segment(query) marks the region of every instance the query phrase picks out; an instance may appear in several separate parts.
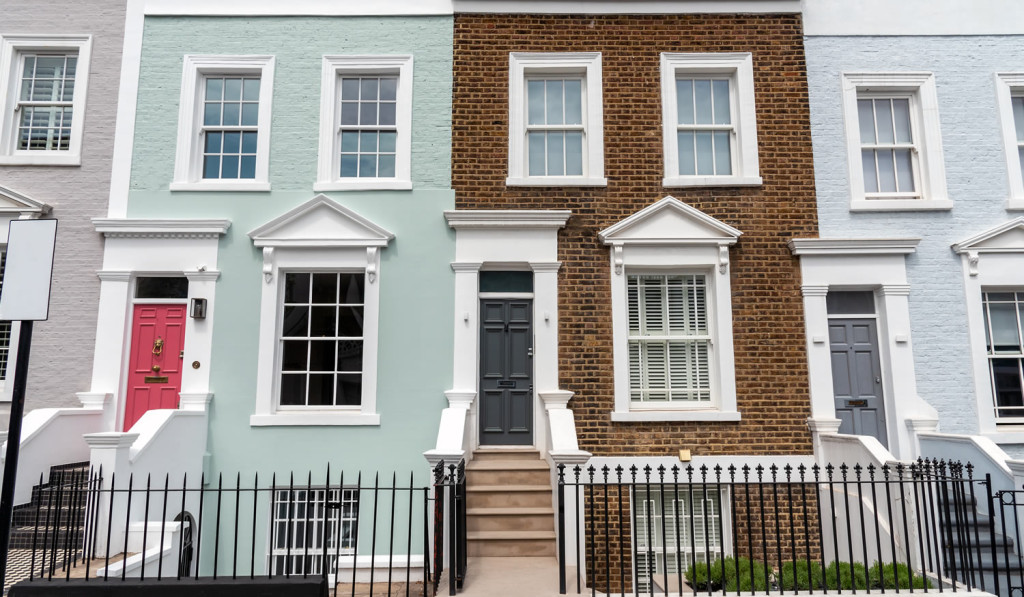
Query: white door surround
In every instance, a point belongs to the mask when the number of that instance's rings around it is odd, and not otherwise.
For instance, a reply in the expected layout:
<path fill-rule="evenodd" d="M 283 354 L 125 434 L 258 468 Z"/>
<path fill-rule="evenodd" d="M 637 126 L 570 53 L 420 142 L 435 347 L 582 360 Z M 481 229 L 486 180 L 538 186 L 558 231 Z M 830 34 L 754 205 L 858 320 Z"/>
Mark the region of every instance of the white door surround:
<path fill-rule="evenodd" d="M 870 290 L 874 292 L 878 322 L 878 339 L 889 449 L 897 458 L 910 459 L 918 456 L 914 431 L 924 429 L 935 429 L 938 413 L 917 394 L 912 345 L 908 298 L 911 290 L 906 277 L 905 255 L 915 252 L 919 239 L 794 239 L 789 242 L 790 251 L 800 258 L 812 414 L 808 421 L 813 433 L 816 453 L 820 448 L 820 433 L 837 433 L 839 425 L 835 412 L 826 298 L 830 290 Z"/>
<path fill-rule="evenodd" d="M 564 227 L 571 214 L 568 210 L 454 210 L 445 212 L 446 221 L 456 232 L 455 259 L 452 264 L 455 275 L 455 312 L 453 386 L 446 394 L 450 406 L 443 412 L 436 448 L 424 454 L 431 463 L 461 457 L 478 446 L 477 403 L 479 352 L 479 274 L 480 270 L 531 270 L 534 276 L 533 308 L 534 330 L 534 445 L 544 455 L 577 459 L 583 456 L 578 447 L 572 415 L 565 407 L 572 393 L 560 390 L 558 384 L 558 269 L 558 230 Z"/>

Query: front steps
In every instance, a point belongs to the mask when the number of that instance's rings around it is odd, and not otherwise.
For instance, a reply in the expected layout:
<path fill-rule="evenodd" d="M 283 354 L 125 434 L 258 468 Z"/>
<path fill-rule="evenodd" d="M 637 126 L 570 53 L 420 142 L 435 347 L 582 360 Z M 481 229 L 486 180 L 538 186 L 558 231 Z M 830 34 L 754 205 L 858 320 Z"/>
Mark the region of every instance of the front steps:
<path fill-rule="evenodd" d="M 466 475 L 468 556 L 473 557 L 499 557 L 554 556 L 556 552 L 550 471 L 548 464 L 541 459 L 538 451 L 517 449 L 479 449 L 468 466 Z"/>

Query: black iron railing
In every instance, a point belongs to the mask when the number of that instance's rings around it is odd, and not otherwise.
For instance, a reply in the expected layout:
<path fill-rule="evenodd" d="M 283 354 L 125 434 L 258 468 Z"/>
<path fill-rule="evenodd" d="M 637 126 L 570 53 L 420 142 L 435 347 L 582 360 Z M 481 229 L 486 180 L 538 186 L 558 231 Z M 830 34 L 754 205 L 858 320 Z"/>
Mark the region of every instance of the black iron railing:
<path fill-rule="evenodd" d="M 41 485 L 30 507 L 19 508 L 22 548 L 30 552 L 26 581 L 108 582 L 131 579 L 151 581 L 193 579 L 197 582 L 236 579 L 322 578 L 339 595 L 368 591 L 391 595 L 432 595 L 447 561 L 451 574 L 452 595 L 466 574 L 465 493 L 465 466 L 461 464 L 439 463 L 429 484 L 417 483 L 414 473 L 405 479 L 337 473 L 270 475 L 169 478 L 104 476 L 98 471 L 76 472 L 71 482 Z M 433 531 L 448 529 L 447 548 L 431 532 L 431 500 L 441 509 Z"/>
<path fill-rule="evenodd" d="M 576 593 L 663 595 L 683 592 L 737 594 L 760 592 L 866 592 L 870 590 L 903 592 L 985 590 L 1005 597 L 1022 594 L 1024 566 L 1019 554 L 1018 499 L 1024 502 L 1024 492 L 991 492 L 991 478 L 974 479 L 971 465 L 922 460 L 915 463 L 880 466 L 716 467 L 603 468 L 559 467 L 557 493 L 560 592 L 564 594 L 574 574 Z"/>

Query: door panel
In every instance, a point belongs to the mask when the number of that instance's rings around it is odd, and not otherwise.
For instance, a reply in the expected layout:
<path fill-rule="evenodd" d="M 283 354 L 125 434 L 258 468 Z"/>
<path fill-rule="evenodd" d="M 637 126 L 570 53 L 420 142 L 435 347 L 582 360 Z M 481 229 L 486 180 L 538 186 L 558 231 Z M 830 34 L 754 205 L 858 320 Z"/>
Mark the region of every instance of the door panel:
<path fill-rule="evenodd" d="M 480 445 L 531 445 L 533 441 L 532 425 L 533 421 L 532 346 L 532 300 L 485 299 L 481 301 L 480 380 Z"/>
<path fill-rule="evenodd" d="M 184 333 L 186 317 L 186 306 L 182 304 L 162 305 L 136 305 L 133 314 L 132 336 L 129 360 L 129 370 L 125 405 L 124 430 L 128 431 L 147 410 L 177 408 L 181 386 L 182 366 L 181 352 L 184 345 Z"/>
<path fill-rule="evenodd" d="M 887 447 L 887 439 L 876 324 L 874 319 L 829 319 L 829 326 L 833 387 L 836 415 L 841 421 L 839 433 L 873 436 Z"/>

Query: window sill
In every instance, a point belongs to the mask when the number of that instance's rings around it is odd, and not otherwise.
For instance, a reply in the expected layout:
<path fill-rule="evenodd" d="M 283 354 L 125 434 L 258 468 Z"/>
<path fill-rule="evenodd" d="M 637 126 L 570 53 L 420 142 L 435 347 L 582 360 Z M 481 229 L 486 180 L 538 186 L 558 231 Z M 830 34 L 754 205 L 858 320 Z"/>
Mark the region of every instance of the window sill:
<path fill-rule="evenodd" d="M 320 411 L 306 412 L 289 411 L 272 414 L 255 414 L 250 416 L 250 426 L 254 427 L 275 426 L 380 426 L 380 414 Z"/>
<path fill-rule="evenodd" d="M 316 182 L 313 186 L 313 190 L 317 192 L 330 191 L 353 191 L 376 190 L 412 190 L 412 184 L 410 180 L 386 179 L 366 179 L 349 182 L 345 181 Z"/>
<path fill-rule="evenodd" d="M 853 199 L 851 203 L 850 212 L 909 211 L 947 211 L 953 209 L 953 202 L 948 199 L 933 199 L 929 200 L 915 199 Z"/>
<path fill-rule="evenodd" d="M 607 179 L 603 177 L 585 177 L 569 176 L 567 177 L 508 177 L 506 180 L 506 186 L 525 186 L 548 187 L 607 187 Z"/>
<path fill-rule="evenodd" d="M 56 166 L 81 166 L 81 155 L 77 153 L 62 152 L 58 154 L 57 152 L 26 152 L 4 155 L 0 155 L 0 165 Z"/>
<path fill-rule="evenodd" d="M 250 182 L 230 181 L 219 181 L 217 182 L 172 182 L 169 186 L 169 191 L 180 191 L 191 192 L 198 191 L 235 192 L 267 192 L 271 191 L 271 186 L 269 182 L 257 181 Z"/>
<path fill-rule="evenodd" d="M 663 187 L 699 187 L 742 186 L 760 186 L 764 183 L 760 176 L 709 176 L 705 177 L 697 176 L 679 176 L 675 177 L 665 177 L 663 180 Z"/>
<path fill-rule="evenodd" d="M 1024 210 L 1024 196 L 1018 196 L 1009 198 L 1007 203 L 1006 210 Z"/>
<path fill-rule="evenodd" d="M 720 422 L 736 422 L 741 420 L 741 413 L 737 411 L 697 410 L 648 410 L 644 411 L 631 411 L 627 412 L 613 411 L 610 418 L 614 422 L 674 422 L 697 421 Z"/>
<path fill-rule="evenodd" d="M 1024 427 L 1020 424 L 998 424 L 995 431 L 982 432 L 982 435 L 997 444 L 1013 444 L 1024 443 Z"/>

